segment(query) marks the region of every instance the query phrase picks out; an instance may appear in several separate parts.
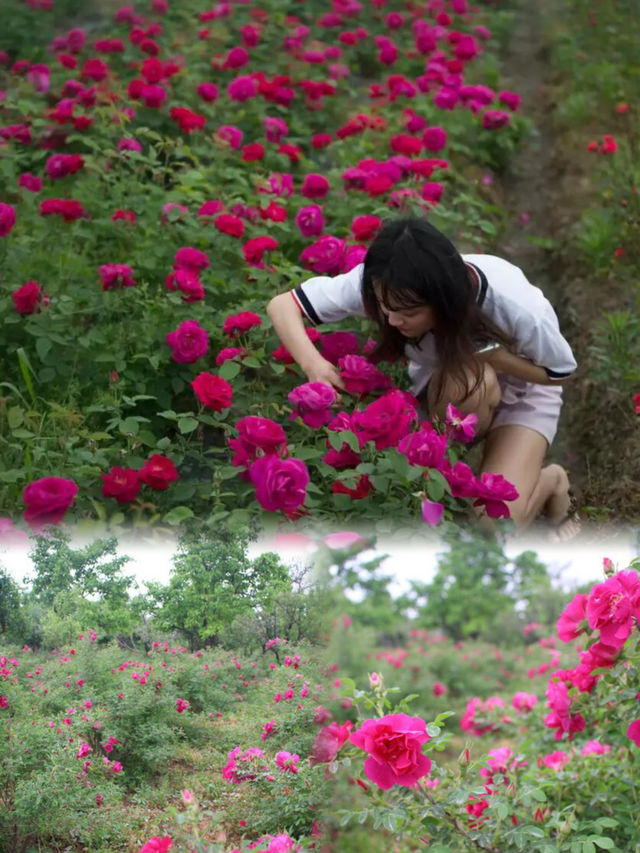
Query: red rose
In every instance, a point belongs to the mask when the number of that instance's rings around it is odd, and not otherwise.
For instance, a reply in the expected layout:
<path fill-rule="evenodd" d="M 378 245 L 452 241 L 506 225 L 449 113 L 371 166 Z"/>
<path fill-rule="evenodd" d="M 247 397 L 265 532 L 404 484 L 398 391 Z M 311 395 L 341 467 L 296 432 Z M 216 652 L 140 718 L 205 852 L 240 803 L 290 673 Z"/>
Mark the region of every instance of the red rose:
<path fill-rule="evenodd" d="M 16 214 L 15 209 L 12 205 L 0 202 L 0 237 L 5 236 L 13 229 L 16 221 Z"/>
<path fill-rule="evenodd" d="M 39 313 L 42 306 L 48 306 L 50 302 L 49 297 L 35 280 L 31 280 L 22 285 L 21 287 L 12 292 L 12 297 L 16 310 L 21 314 L 25 314 Z"/>
<path fill-rule="evenodd" d="M 72 504 L 78 491 L 78 487 L 74 481 L 57 477 L 46 477 L 35 481 L 26 486 L 21 495 L 26 506 L 23 517 L 31 526 L 36 527 L 47 524 L 58 524 Z"/>
<path fill-rule="evenodd" d="M 103 482 L 102 491 L 103 496 L 109 498 L 115 498 L 118 503 L 126 503 L 134 500 L 138 493 L 141 487 L 139 474 L 136 470 L 117 466 L 113 466 L 108 473 L 102 475 Z"/>
<path fill-rule="evenodd" d="M 156 490 L 166 490 L 171 483 L 178 479 L 178 472 L 172 460 L 165 456 L 160 454 L 153 454 L 140 471 L 139 476 L 141 481 Z"/>
<path fill-rule="evenodd" d="M 223 378 L 207 372 L 202 372 L 190 383 L 198 399 L 202 404 L 211 409 L 218 412 L 230 407 L 232 399 L 232 386 Z"/>
<path fill-rule="evenodd" d="M 355 487 L 350 487 L 338 480 L 332 485 L 332 492 L 335 494 L 344 494 L 348 495 L 354 500 L 366 498 L 370 493 L 372 489 L 372 486 L 367 475 L 361 475 L 359 478 Z"/>
<path fill-rule="evenodd" d="M 308 198 L 324 198 L 327 194 L 330 188 L 329 182 L 324 176 L 313 173 L 305 176 L 301 189 L 301 194 Z"/>
<path fill-rule="evenodd" d="M 214 219 L 215 226 L 220 232 L 240 239 L 243 236 L 245 228 L 244 222 L 240 218 L 230 214 L 221 214 Z"/>
<path fill-rule="evenodd" d="M 234 338 L 237 334 L 246 332 L 253 328 L 261 325 L 262 321 L 259 315 L 249 311 L 238 313 L 227 318 L 224 322 L 222 332 Z"/>
<path fill-rule="evenodd" d="M 370 215 L 362 215 L 354 218 L 351 224 L 351 230 L 355 240 L 362 242 L 372 239 L 380 228 L 382 221 L 379 217 Z"/>

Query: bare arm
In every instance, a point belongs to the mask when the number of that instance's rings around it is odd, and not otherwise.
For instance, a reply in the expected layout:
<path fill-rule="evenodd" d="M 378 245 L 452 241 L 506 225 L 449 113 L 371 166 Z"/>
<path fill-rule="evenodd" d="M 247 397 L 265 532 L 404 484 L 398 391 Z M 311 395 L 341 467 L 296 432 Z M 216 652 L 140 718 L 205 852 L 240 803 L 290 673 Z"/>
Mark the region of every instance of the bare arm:
<path fill-rule="evenodd" d="M 551 379 L 543 367 L 537 365 L 527 359 L 514 354 L 502 347 L 499 348 L 484 355 L 480 354 L 478 358 L 491 364 L 497 373 L 507 374 L 531 383 L 546 385 L 554 385 L 561 384 L 571 377 L 569 376 L 559 379 Z"/>
<path fill-rule="evenodd" d="M 267 313 L 280 340 L 306 375 L 309 381 L 321 381 L 339 389 L 344 389 L 344 385 L 337 368 L 323 357 L 306 334 L 303 319 L 300 311 L 290 292 L 286 292 L 273 297 L 267 306 Z"/>

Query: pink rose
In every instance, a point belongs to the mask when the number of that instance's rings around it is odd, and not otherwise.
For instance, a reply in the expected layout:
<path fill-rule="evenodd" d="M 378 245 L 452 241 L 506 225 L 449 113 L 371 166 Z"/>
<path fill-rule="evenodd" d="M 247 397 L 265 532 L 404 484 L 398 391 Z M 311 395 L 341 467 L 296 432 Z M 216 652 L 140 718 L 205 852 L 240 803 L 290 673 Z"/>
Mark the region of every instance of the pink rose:
<path fill-rule="evenodd" d="M 0 237 L 5 236 L 10 233 L 14 226 L 16 221 L 16 216 L 15 209 L 12 205 L 0 202 Z"/>
<path fill-rule="evenodd" d="M 296 407 L 290 417 L 294 419 L 300 417 L 305 425 L 314 428 L 318 428 L 325 425 L 331 420 L 332 416 L 330 408 L 336 400 L 336 392 L 331 386 L 324 382 L 307 382 L 293 389 L 288 395 L 289 401 Z"/>
<path fill-rule="evenodd" d="M 581 622 L 586 622 L 587 618 L 586 610 L 587 600 L 587 596 L 581 593 L 576 595 L 561 614 L 557 622 L 556 626 L 558 637 L 564 642 L 569 642 L 575 639 L 584 631 L 586 626 L 579 628 Z"/>
<path fill-rule="evenodd" d="M 636 746 L 640 747 L 640 719 L 639 719 L 632 722 L 629 726 L 627 732 L 627 737 L 633 741 Z"/>
<path fill-rule="evenodd" d="M 379 719 L 365 720 L 359 730 L 352 733 L 349 740 L 355 746 L 364 750 L 369 754 L 364 763 L 364 771 L 366 776 L 381 789 L 387 790 L 395 785 L 413 787 L 417 781 L 430 773 L 431 760 L 422 754 L 422 745 L 429 740 L 425 720 L 400 713 L 385 716 Z"/>
<path fill-rule="evenodd" d="M 359 347 L 358 336 L 352 332 L 342 331 L 323 333 L 319 339 L 319 347 L 323 357 L 334 365 L 338 365 L 340 359 L 347 355 L 357 354 Z"/>
<path fill-rule="evenodd" d="M 505 502 L 516 500 L 519 495 L 514 486 L 501 475 L 484 471 L 476 482 L 476 489 L 474 506 L 484 506 L 489 517 L 494 518 L 510 518 L 510 511 Z"/>
<path fill-rule="evenodd" d="M 401 439 L 409 432 L 411 425 L 417 418 L 417 410 L 409 395 L 397 389 L 386 394 L 366 407 L 363 412 L 354 412 L 353 421 L 361 442 L 374 441 L 377 450 L 381 450 L 390 447 L 395 447 Z"/>
<path fill-rule="evenodd" d="M 172 845 L 172 841 L 169 836 L 166 836 L 162 839 L 154 835 L 150 840 L 146 842 L 140 850 L 139 853 L 166 853 Z"/>
<path fill-rule="evenodd" d="M 630 634 L 633 624 L 634 609 L 632 605 L 632 599 L 640 593 L 640 583 L 636 571 L 630 570 L 620 572 L 608 579 L 604 583 L 595 585 L 590 593 L 586 608 L 589 625 L 592 629 L 599 629 L 601 642 L 619 649 L 623 646 Z"/>
<path fill-rule="evenodd" d="M 391 387 L 391 380 L 363 356 L 355 355 L 346 355 L 338 360 L 338 364 L 345 388 L 349 393 L 358 394 L 367 394 L 378 389 L 385 389 Z"/>
<path fill-rule="evenodd" d="M 329 181 L 322 175 L 313 173 L 305 176 L 300 193 L 307 198 L 324 198 L 329 191 L 330 187 Z"/>
<path fill-rule="evenodd" d="M 250 468 L 250 476 L 256 490 L 256 499 L 265 510 L 272 511 L 282 510 L 287 514 L 293 513 L 303 505 L 306 497 L 306 488 L 310 479 L 306 465 L 303 461 L 292 457 L 283 459 L 275 455 L 270 454 L 258 458 Z"/>
<path fill-rule="evenodd" d="M 307 205 L 299 210 L 295 217 L 295 223 L 304 237 L 318 236 L 322 234 L 325 225 L 322 208 L 318 205 Z"/>
<path fill-rule="evenodd" d="M 60 522 L 74 501 L 78 490 L 76 483 L 67 479 L 56 477 L 46 477 L 35 481 L 26 486 L 21 496 L 26 506 L 23 517 L 33 528 L 48 524 L 56 524 Z"/>
<path fill-rule="evenodd" d="M 313 744 L 311 750 L 310 762 L 311 766 L 321 763 L 328 763 L 334 760 L 341 746 L 347 741 L 353 725 L 351 721 L 347 721 L 345 724 L 341 725 L 334 721 L 324 727 L 319 731 Z"/>
<path fill-rule="evenodd" d="M 196 274 L 198 274 L 211 265 L 208 256 L 203 252 L 192 247 L 187 246 L 179 249 L 174 257 L 174 266 L 188 269 Z"/>
<path fill-rule="evenodd" d="M 406 436 L 397 443 L 398 451 L 406 456 L 411 465 L 433 468 L 440 468 L 445 457 L 447 446 L 447 439 L 445 435 L 440 435 L 429 423 L 424 423 L 419 431 Z"/>
<path fill-rule="evenodd" d="M 346 250 L 345 241 L 329 234 L 324 234 L 313 244 L 305 248 L 300 254 L 300 259 L 305 267 L 321 274 L 336 275 L 341 272 Z"/>
<path fill-rule="evenodd" d="M 367 251 L 366 247 L 358 244 L 352 244 L 347 246 L 344 257 L 341 269 L 343 273 L 347 272 L 364 262 Z"/>
<path fill-rule="evenodd" d="M 175 330 L 166 335 L 166 342 L 171 347 L 173 360 L 181 364 L 191 363 L 196 361 L 207 353 L 209 345 L 208 333 L 195 321 L 183 321 Z"/>

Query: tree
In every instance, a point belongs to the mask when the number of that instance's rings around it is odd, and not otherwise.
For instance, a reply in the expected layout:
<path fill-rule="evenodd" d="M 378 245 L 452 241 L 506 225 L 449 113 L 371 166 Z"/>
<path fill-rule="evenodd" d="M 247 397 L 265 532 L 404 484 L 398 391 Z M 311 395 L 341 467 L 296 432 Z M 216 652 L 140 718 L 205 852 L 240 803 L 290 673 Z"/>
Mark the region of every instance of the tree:
<path fill-rule="evenodd" d="M 22 611 L 21 593 L 17 583 L 8 574 L 4 567 L 0 565 L 0 637 L 5 641 L 12 640 L 17 642 L 21 640 L 24 629 L 24 615 Z"/>
<path fill-rule="evenodd" d="M 31 582 L 30 600 L 64 617 L 68 624 L 78 624 L 85 628 L 93 628 L 101 632 L 103 638 L 112 638 L 121 631 L 128 632 L 131 617 L 128 590 L 134 581 L 134 577 L 121 574 L 123 568 L 131 557 L 117 554 L 117 538 L 97 539 L 83 547 L 75 549 L 71 547 L 69 534 L 56 528 L 45 536 L 37 536 L 33 549 L 30 553 L 35 573 L 34 578 L 26 578 L 24 582 Z M 71 610 L 69 602 L 74 602 Z"/>
<path fill-rule="evenodd" d="M 180 539 L 169 584 L 147 583 L 149 597 L 155 604 L 154 624 L 161 629 L 181 632 L 187 637 L 191 651 L 206 646 L 218 645 L 222 628 L 230 625 L 236 617 L 252 609 L 267 605 L 275 595 L 290 588 L 290 581 L 287 570 L 275 553 L 265 553 L 253 560 L 249 559 L 247 552 L 249 537 L 247 532 L 233 532 L 221 528 L 214 537 L 205 532 L 189 532 Z"/>
<path fill-rule="evenodd" d="M 539 562 L 533 552 L 524 552 L 513 559 L 507 558 L 498 540 L 457 528 L 446 538 L 450 550 L 439 556 L 437 572 L 430 583 L 411 582 L 415 606 L 418 611 L 417 623 L 432 628 L 439 628 L 455 640 L 474 638 L 494 639 L 501 622 L 501 615 L 510 614 L 509 624 L 521 625 L 527 618 L 527 604 L 549 581 L 545 566 Z M 512 619 L 518 605 L 518 618 Z"/>

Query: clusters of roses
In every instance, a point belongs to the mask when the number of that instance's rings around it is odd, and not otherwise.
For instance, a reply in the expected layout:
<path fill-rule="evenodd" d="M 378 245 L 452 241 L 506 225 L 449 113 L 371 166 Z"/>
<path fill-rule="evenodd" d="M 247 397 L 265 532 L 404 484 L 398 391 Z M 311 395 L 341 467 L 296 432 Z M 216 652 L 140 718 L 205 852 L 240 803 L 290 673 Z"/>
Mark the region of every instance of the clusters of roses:
<path fill-rule="evenodd" d="M 599 632 L 598 636 L 591 635 L 589 647 L 580 653 L 580 663 L 572 669 L 556 671 L 551 675 L 546 695 L 551 710 L 545 719 L 545 725 L 556 730 L 554 739 L 559 740 L 566 734 L 570 740 L 574 733 L 585 729 L 587 723 L 579 712 L 570 712 L 575 694 L 569 692 L 572 687 L 580 693 L 591 693 L 600 676 L 597 670 L 611 668 L 619 660 L 623 647 L 640 619 L 640 578 L 635 570 L 625 570 L 614 573 L 612 562 L 605 557 L 604 568 L 610 575 L 605 582 L 595 585 L 588 595 L 581 593 L 575 596 L 558 619 L 557 628 L 558 637 L 564 642 L 570 642 L 586 632 Z M 631 721 L 627 735 L 640 747 L 640 719 Z"/>
<path fill-rule="evenodd" d="M 363 460 L 361 453 L 370 442 L 378 451 L 393 448 L 406 457 L 410 465 L 424 468 L 426 477 L 430 469 L 438 470 L 446 478 L 452 497 L 473 500 L 474 506 L 483 507 L 491 518 L 509 517 L 508 501 L 516 500 L 518 493 L 501 475 L 484 472 L 478 479 L 467 464 L 459 460 L 452 465 L 447 456 L 449 441 L 468 441 L 473 438 L 476 415 L 462 416 L 453 406 L 449 406 L 442 434 L 428 421 L 419 422 L 418 401 L 410 394 L 391 387 L 391 380 L 363 356 L 347 351 L 358 344 L 356 336 L 349 333 L 334 333 L 320 338 L 320 347 L 324 356 L 338 365 L 346 390 L 361 397 L 376 391 L 390 389 L 361 410 L 332 412 L 337 399 L 336 391 L 324 382 L 308 382 L 294 388 L 287 397 L 294 407 L 290 419 L 299 419 L 313 430 L 325 427 L 329 433 L 349 433 L 357 444 L 357 450 L 346 440 L 338 448 L 325 436 L 327 451 L 321 461 L 338 472 L 353 471 Z M 272 419 L 250 416 L 236 422 L 237 437 L 228 441 L 233 452 L 232 465 L 244 468 L 241 476 L 254 484 L 258 502 L 266 511 L 282 511 L 292 519 L 303 513 L 310 473 L 304 461 L 288 455 L 287 438 L 283 427 Z M 354 500 L 367 497 L 373 489 L 368 475 L 356 473 L 336 478 L 332 488 L 333 493 L 349 495 Z M 426 523 L 439 524 L 445 509 L 443 502 L 430 500 L 425 494 L 422 500 L 422 516 Z"/>

